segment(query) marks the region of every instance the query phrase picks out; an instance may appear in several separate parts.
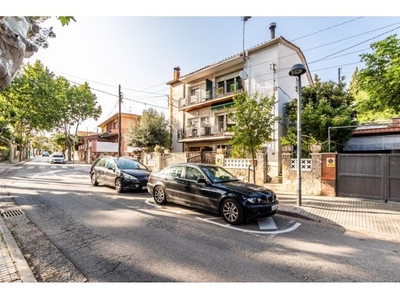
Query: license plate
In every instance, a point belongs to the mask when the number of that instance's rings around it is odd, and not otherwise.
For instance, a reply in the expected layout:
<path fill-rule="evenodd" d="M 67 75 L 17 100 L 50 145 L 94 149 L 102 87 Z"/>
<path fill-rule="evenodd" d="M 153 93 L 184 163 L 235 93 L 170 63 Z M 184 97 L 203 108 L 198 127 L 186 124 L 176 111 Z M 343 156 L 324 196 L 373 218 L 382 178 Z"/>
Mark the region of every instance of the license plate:
<path fill-rule="evenodd" d="M 142 186 L 142 190 L 147 190 L 147 186 Z"/>
<path fill-rule="evenodd" d="M 276 204 L 272 206 L 271 210 L 273 211 L 278 209 L 278 204 Z"/>

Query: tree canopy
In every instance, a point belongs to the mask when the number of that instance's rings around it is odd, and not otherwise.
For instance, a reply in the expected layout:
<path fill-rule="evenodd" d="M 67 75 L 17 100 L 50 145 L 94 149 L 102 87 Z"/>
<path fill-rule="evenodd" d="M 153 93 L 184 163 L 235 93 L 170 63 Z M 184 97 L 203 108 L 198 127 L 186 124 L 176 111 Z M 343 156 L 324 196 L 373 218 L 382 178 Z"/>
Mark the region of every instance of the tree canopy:
<path fill-rule="evenodd" d="M 372 52 L 360 55 L 361 59 L 365 64 L 366 67 L 358 72 L 357 79 L 358 90 L 365 91 L 369 95 L 358 100 L 361 113 L 375 113 L 384 112 L 388 115 L 398 115 L 400 111 L 400 41 L 396 35 L 391 35 L 385 39 L 371 44 L 371 48 Z"/>
<path fill-rule="evenodd" d="M 302 107 L 301 111 L 302 147 L 302 154 L 309 153 L 309 148 L 312 143 L 321 143 L 324 151 L 328 151 L 328 131 L 329 127 L 337 127 L 331 130 L 331 151 L 341 151 L 351 137 L 351 133 L 355 129 L 351 127 L 345 128 L 336 128 L 339 127 L 353 126 L 357 123 L 356 118 L 356 111 L 353 105 L 354 99 L 351 93 L 345 90 L 345 83 L 343 79 L 339 84 L 332 81 L 321 82 L 317 75 L 314 79 L 314 85 L 303 87 L 302 92 L 301 103 Z M 289 120 L 289 124 L 287 128 L 287 136 L 282 139 L 285 143 L 290 143 L 297 146 L 297 99 L 293 99 L 292 101 L 285 103 L 284 107 Z"/>
<path fill-rule="evenodd" d="M 161 147 L 169 148 L 170 143 L 169 138 L 168 126 L 169 122 L 166 119 L 164 114 L 159 112 L 153 108 L 148 109 L 143 111 L 142 115 L 138 124 L 132 123 L 129 124 L 125 139 L 129 145 L 137 147 L 145 147 L 153 150 L 156 145 L 158 145 Z"/>
<path fill-rule="evenodd" d="M 96 95 L 91 93 L 89 85 L 85 83 L 79 86 L 72 85 L 63 77 L 57 77 L 38 60 L 33 65 L 28 64 L 24 66 L 19 76 L 15 78 L 7 88 L 0 93 L 0 109 L 3 113 L 0 122 L 0 135 L 5 132 L 6 127 L 12 134 L 6 139 L 4 133 L 2 136 L 10 146 L 13 140 L 18 140 L 19 143 L 24 143 L 36 133 L 42 131 L 61 131 L 65 136 L 67 142 L 71 140 L 70 127 L 75 126 L 77 133 L 79 125 L 85 120 L 89 118 L 99 119 L 101 112 L 101 108 L 96 101 Z M 65 147 L 69 148 L 72 146 L 69 142 Z"/>

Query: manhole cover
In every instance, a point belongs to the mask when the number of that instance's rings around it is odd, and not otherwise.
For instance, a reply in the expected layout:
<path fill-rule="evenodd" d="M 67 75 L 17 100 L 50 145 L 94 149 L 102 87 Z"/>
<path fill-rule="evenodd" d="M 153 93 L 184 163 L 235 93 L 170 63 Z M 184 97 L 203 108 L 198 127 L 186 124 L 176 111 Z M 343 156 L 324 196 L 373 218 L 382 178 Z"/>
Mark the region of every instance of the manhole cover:
<path fill-rule="evenodd" d="M 5 218 L 10 218 L 17 217 L 23 215 L 24 215 L 23 211 L 19 209 L 14 210 L 2 211 L 1 212 L 1 216 Z"/>

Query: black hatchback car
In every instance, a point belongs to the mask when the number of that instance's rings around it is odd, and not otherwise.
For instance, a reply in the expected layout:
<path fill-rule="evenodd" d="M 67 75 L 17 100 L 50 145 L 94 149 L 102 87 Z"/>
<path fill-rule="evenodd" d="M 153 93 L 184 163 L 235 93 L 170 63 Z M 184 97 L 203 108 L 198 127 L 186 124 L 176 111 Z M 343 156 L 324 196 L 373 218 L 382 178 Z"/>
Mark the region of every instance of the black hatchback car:
<path fill-rule="evenodd" d="M 146 166 L 138 161 L 128 157 L 119 157 L 105 156 L 97 159 L 92 165 L 90 169 L 90 176 L 92 185 L 95 186 L 102 184 L 114 187 L 118 193 L 126 191 L 143 191 L 147 190 L 148 175 L 152 172 Z"/>
<path fill-rule="evenodd" d="M 257 185 L 240 181 L 225 169 L 217 165 L 186 163 L 182 163 L 167 167 L 160 171 L 151 173 L 147 185 L 148 192 L 152 195 L 156 203 L 162 205 L 171 202 L 215 213 L 221 216 L 227 223 L 236 225 L 252 219 L 274 215 L 277 211 L 278 207 L 278 200 L 276 195 L 273 191 Z"/>

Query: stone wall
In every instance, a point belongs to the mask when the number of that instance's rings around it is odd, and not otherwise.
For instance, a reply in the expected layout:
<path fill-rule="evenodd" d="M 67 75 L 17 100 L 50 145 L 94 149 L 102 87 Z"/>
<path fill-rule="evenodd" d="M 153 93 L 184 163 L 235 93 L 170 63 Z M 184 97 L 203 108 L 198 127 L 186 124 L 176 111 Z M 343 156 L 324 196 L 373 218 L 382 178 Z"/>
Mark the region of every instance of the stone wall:
<path fill-rule="evenodd" d="M 302 194 L 309 195 L 319 195 L 336 196 L 336 153 L 311 153 L 311 170 L 301 170 L 301 188 Z M 298 181 L 297 170 L 291 169 L 291 161 L 292 157 L 291 153 L 282 153 L 282 190 L 289 192 L 296 192 L 297 190 Z"/>

